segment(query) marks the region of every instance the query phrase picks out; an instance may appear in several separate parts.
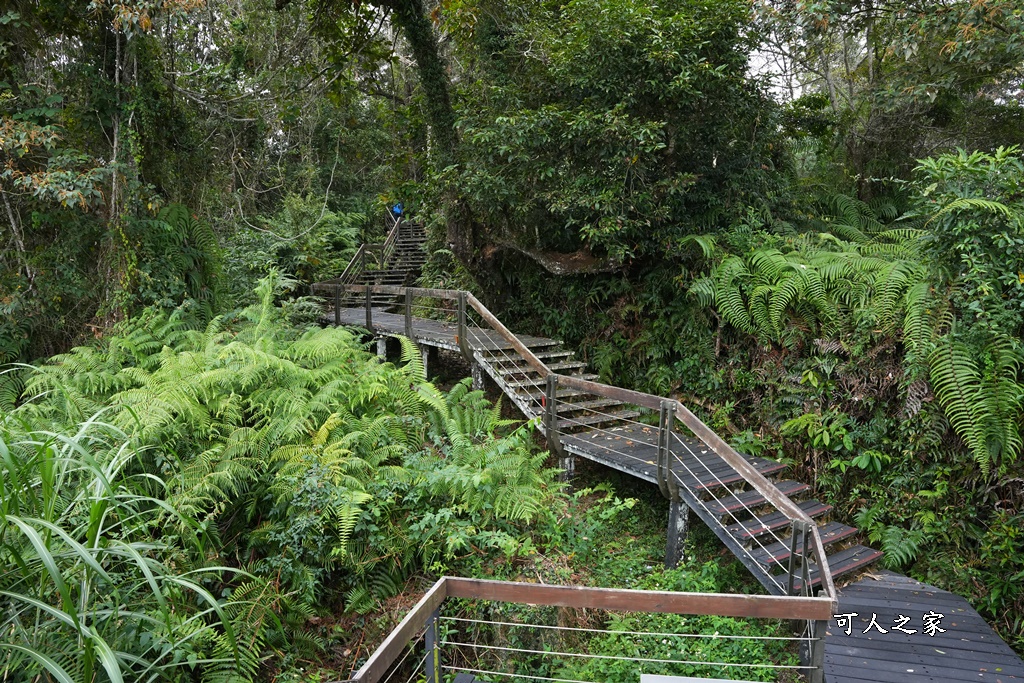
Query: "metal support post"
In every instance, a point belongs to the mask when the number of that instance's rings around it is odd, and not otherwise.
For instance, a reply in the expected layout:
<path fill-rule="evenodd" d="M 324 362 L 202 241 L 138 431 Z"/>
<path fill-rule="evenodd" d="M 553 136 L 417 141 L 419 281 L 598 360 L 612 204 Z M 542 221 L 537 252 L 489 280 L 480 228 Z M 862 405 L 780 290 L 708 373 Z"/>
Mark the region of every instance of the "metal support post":
<path fill-rule="evenodd" d="M 665 564 L 667 568 L 672 569 L 677 567 L 683 559 L 686 537 L 688 532 L 689 508 L 685 503 L 679 500 L 671 500 L 669 504 L 669 514 L 666 549 Z"/>
<path fill-rule="evenodd" d="M 412 290 L 406 287 L 405 294 L 405 304 L 404 308 L 405 328 L 405 336 L 411 340 L 413 340 L 412 310 Z"/>
<path fill-rule="evenodd" d="M 436 375 L 438 363 L 438 351 L 437 347 L 425 345 L 420 345 L 422 363 L 425 377 L 430 379 L 432 370 Z"/>
<path fill-rule="evenodd" d="M 552 373 L 546 376 L 544 405 L 545 413 L 545 428 L 549 449 L 557 455 L 562 456 L 562 447 L 558 432 L 557 396 L 558 378 L 558 374 Z"/>
<path fill-rule="evenodd" d="M 810 633 L 812 639 L 810 643 L 810 654 L 808 664 L 812 669 L 808 671 L 808 683 L 824 683 L 825 640 L 826 634 L 826 630 L 828 622 L 823 620 L 809 621 L 808 626 Z"/>
<path fill-rule="evenodd" d="M 465 291 L 459 291 L 457 300 L 458 306 L 458 318 L 457 341 L 461 352 L 463 356 L 468 362 L 473 363 L 474 361 L 472 350 L 466 335 L 467 329 L 467 299 Z"/>
<path fill-rule="evenodd" d="M 366 284 L 365 295 L 365 307 L 366 329 L 370 331 L 373 331 L 372 308 L 372 299 L 371 286 Z"/>
<path fill-rule="evenodd" d="M 806 521 L 794 520 L 792 524 L 787 591 L 787 595 L 794 595 L 798 593 L 810 595 L 809 557 L 808 559 L 809 547 L 810 526 Z M 801 584 L 799 592 L 796 588 L 796 577 L 798 570 L 800 574 Z"/>
<path fill-rule="evenodd" d="M 657 481 L 660 491 L 665 498 L 674 501 L 680 500 L 678 489 L 678 484 L 672 471 L 671 458 L 671 433 L 673 424 L 674 410 L 670 401 L 662 401 L 660 407 L 659 425 L 657 451 Z"/>
<path fill-rule="evenodd" d="M 442 673 L 439 644 L 438 622 L 439 618 L 439 609 L 435 609 L 429 618 L 426 626 L 425 639 L 426 656 L 425 663 L 425 673 L 426 683 L 441 683 Z"/>

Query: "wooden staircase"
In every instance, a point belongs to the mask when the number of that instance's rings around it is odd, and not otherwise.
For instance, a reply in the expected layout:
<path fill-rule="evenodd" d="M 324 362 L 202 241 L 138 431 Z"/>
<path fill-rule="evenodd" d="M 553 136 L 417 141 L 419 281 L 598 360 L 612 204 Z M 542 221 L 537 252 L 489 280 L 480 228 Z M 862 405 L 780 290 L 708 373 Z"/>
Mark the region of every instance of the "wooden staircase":
<path fill-rule="evenodd" d="M 673 565 L 678 559 L 688 524 L 684 510 L 691 509 L 774 595 L 811 594 L 820 587 L 834 592 L 833 581 L 872 566 L 883 554 L 857 542 L 857 529 L 832 518 L 832 507 L 810 497 L 810 485 L 783 477 L 786 467 L 778 462 L 737 453 L 679 402 L 601 384 L 571 349 L 554 339 L 513 334 L 469 293 L 452 290 L 415 289 L 407 286 L 425 263 L 423 228 L 405 222 L 394 226 L 385 245 L 366 245 L 340 279 L 316 284 L 312 290 L 335 303 L 327 321 L 363 326 L 377 334 L 410 336 L 417 344 L 457 350 L 474 365 L 474 378 L 490 377 L 528 419 L 535 419 L 570 477 L 575 457 L 584 457 L 656 484 L 670 503 L 667 563 Z M 824 582 L 818 557 L 826 559 L 829 580 Z M 364 266 L 369 258 L 376 267 Z"/>
<path fill-rule="evenodd" d="M 313 284 L 312 294 L 323 294 L 330 291 L 341 296 L 335 303 L 336 307 L 364 305 L 364 301 L 351 292 L 342 290 L 341 287 L 351 285 L 388 286 L 406 286 L 414 283 L 427 260 L 425 230 L 421 224 L 401 219 L 395 220 L 388 213 L 390 228 L 385 242 L 378 244 L 367 243 L 360 246 L 339 278 Z M 397 303 L 395 295 L 381 294 L 371 294 L 370 300 L 371 306 L 390 307 Z"/>
<path fill-rule="evenodd" d="M 791 520 L 767 501 L 764 495 L 751 488 L 741 474 L 709 458 L 697 458 L 707 461 L 700 465 L 692 461 L 678 477 L 697 503 L 689 506 L 731 549 L 742 548 L 745 552 L 738 555 L 770 592 L 782 595 L 787 576 L 785 569 L 793 553 L 803 552 L 803 538 L 793 538 Z M 565 445 L 600 456 L 599 450 L 587 447 L 589 442 L 611 439 L 624 445 L 615 449 L 626 456 L 617 458 L 608 453 L 593 459 L 651 480 L 649 469 L 630 467 L 628 454 L 650 444 L 654 425 L 646 426 L 642 418 L 651 413 L 620 398 L 604 396 L 571 386 L 556 390 L 555 428 Z M 868 567 L 881 558 L 881 552 L 857 543 L 858 529 L 831 519 L 832 507 L 808 496 L 810 485 L 782 477 L 787 467 L 768 459 L 747 457 L 748 461 L 784 495 L 793 500 L 817 525 L 819 534 L 828 554 L 828 565 L 833 578 L 845 577 Z M 546 378 L 510 348 L 492 348 L 474 353 L 483 369 L 528 418 L 541 417 L 546 410 Z M 558 340 L 540 339 L 526 345 L 553 373 L 583 380 L 595 380 L 597 375 L 587 372 L 587 366 Z M 822 583 L 816 564 L 809 567 L 810 586 L 815 589 Z M 693 444 L 696 457 L 709 454 L 704 444 Z M 798 579 L 792 589 L 800 592 L 804 587 Z"/>
<path fill-rule="evenodd" d="M 368 285 L 390 285 L 403 286 L 412 284 L 419 276 L 422 268 L 428 258 L 425 249 L 426 236 L 423 226 L 416 223 L 402 222 L 395 235 L 392 248 L 386 251 L 383 262 L 367 268 L 358 273 L 354 283 Z M 386 295 L 371 295 L 374 305 L 388 305 L 394 303 L 394 298 Z"/>

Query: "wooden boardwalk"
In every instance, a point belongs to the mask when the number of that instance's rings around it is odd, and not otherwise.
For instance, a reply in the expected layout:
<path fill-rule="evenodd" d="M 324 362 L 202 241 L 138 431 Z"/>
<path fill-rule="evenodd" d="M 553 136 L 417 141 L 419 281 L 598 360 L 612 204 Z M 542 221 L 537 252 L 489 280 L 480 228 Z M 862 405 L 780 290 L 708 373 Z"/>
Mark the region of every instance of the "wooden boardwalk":
<path fill-rule="evenodd" d="M 851 614 L 849 636 L 839 618 L 829 621 L 825 641 L 825 680 L 834 683 L 939 683 L 1024 681 L 1024 663 L 962 598 L 891 572 L 868 573 L 839 591 L 837 614 Z M 570 455 L 584 457 L 649 482 L 665 484 L 659 470 L 658 413 L 570 386 L 545 394 L 544 380 L 524 361 L 502 334 L 477 324 L 466 327 L 466 340 L 458 339 L 459 323 L 404 316 L 397 305 L 369 308 L 369 322 L 366 308 L 330 308 L 324 321 L 368 329 L 379 337 L 406 335 L 422 347 L 444 349 L 471 353 L 477 381 L 489 376 L 529 419 L 545 417 L 547 396 L 557 396 L 557 422 L 544 422 L 544 429 L 558 431 L 560 447 Z M 667 464 L 687 506 L 715 532 L 771 594 L 787 594 L 785 568 L 794 549 L 800 553 L 802 540 L 793 537 L 790 517 L 770 508 L 762 494 L 743 485 L 750 478 L 709 451 L 707 445 L 681 429 L 666 446 L 672 457 Z M 880 552 L 856 543 L 857 530 L 828 518 L 832 507 L 815 500 L 803 500 L 796 504 L 818 524 L 818 532 L 827 549 L 831 576 L 862 572 L 880 557 Z M 569 378 L 593 378 L 560 342 L 539 336 L 515 336 L 552 370 Z M 745 461 L 764 476 L 776 478 L 786 467 L 772 460 L 744 456 Z M 798 499 L 811 487 L 798 481 L 779 480 L 772 482 L 783 495 Z M 927 613 L 944 615 L 937 624 L 947 632 L 928 636 L 922 620 Z M 668 532 L 685 534 L 685 516 L 677 513 Z M 903 627 L 918 630 L 911 635 L 893 629 L 901 615 L 911 618 Z M 809 577 L 814 587 L 822 580 L 812 562 Z M 886 634 L 868 628 L 873 613 Z"/>
<path fill-rule="evenodd" d="M 850 635 L 846 633 L 846 622 L 840 627 L 838 618 L 831 621 L 826 635 L 825 668 L 826 680 L 832 683 L 957 683 L 965 681 L 992 683 L 1024 682 L 1024 662 L 996 634 L 964 598 L 892 572 L 883 571 L 867 575 L 840 590 L 837 614 L 857 614 L 849 619 Z M 943 615 L 934 623 L 945 632 L 926 633 L 924 619 L 927 614 Z M 873 616 L 877 625 L 886 630 L 884 634 L 870 624 Z M 914 634 L 893 629 L 898 625 Z"/>

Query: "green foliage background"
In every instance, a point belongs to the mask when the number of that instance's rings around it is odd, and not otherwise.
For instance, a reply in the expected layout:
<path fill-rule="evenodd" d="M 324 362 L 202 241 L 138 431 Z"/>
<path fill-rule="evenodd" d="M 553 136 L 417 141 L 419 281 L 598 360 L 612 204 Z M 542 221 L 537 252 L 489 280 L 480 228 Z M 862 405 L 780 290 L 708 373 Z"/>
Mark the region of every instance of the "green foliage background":
<path fill-rule="evenodd" d="M 684 400 L 742 451 L 785 458 L 885 553 L 885 564 L 969 597 L 1016 649 L 1024 648 L 1024 494 L 1021 449 L 1024 276 L 1024 124 L 1018 99 L 1024 46 L 1021 10 L 1008 0 L 910 6 L 900 0 L 865 4 L 600 0 L 385 0 L 355 4 L 328 0 L 12 1 L 0 19 L 0 362 L 26 362 L 2 374 L 5 597 L 7 663 L 82 680 L 99 675 L 177 679 L 290 676 L 313 661 L 343 668 L 326 653 L 361 629 L 386 631 L 377 609 L 424 572 L 500 570 L 513 578 L 525 562 L 564 558 L 563 580 L 626 583 L 630 578 L 603 564 L 590 527 L 629 528 L 614 504 L 561 496 L 528 435 L 461 383 L 444 392 L 427 382 L 410 347 L 397 367 L 374 361 L 351 332 L 308 328 L 318 305 L 300 297 L 308 284 L 340 274 L 358 244 L 383 238 L 382 212 L 398 200 L 428 227 L 430 258 L 422 284 L 473 288 L 513 329 L 565 339 L 609 382 Z M 124 613 L 104 594 L 132 599 Z M 713 570 L 694 565 L 678 581 Z"/>

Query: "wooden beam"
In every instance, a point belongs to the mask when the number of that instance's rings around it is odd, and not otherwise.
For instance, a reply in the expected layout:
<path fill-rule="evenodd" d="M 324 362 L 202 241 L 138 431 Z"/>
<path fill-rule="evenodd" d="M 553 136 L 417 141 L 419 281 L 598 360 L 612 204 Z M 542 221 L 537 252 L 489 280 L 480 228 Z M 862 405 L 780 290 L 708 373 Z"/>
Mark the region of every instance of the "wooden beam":
<path fill-rule="evenodd" d="M 436 609 L 441 605 L 447 596 L 448 579 L 442 576 L 427 592 L 356 673 L 351 680 L 361 683 L 378 683 L 401 654 L 402 651 L 419 631 L 423 629 Z"/>
<path fill-rule="evenodd" d="M 762 618 L 831 620 L 833 612 L 832 600 L 825 598 L 818 598 L 729 594 L 716 594 L 629 590 L 567 586 L 559 586 L 447 577 L 447 593 L 449 597 L 500 601 L 537 605 L 600 609 L 630 612 L 664 613 Z"/>

